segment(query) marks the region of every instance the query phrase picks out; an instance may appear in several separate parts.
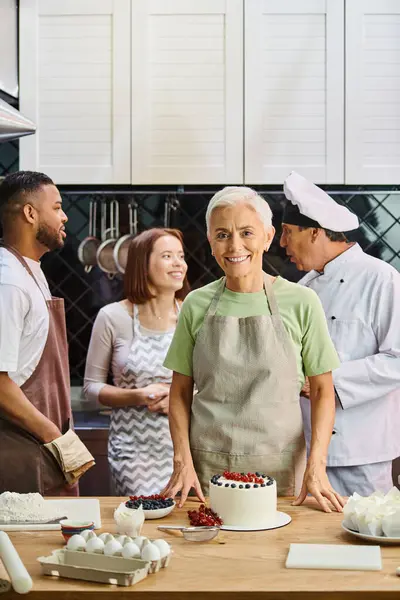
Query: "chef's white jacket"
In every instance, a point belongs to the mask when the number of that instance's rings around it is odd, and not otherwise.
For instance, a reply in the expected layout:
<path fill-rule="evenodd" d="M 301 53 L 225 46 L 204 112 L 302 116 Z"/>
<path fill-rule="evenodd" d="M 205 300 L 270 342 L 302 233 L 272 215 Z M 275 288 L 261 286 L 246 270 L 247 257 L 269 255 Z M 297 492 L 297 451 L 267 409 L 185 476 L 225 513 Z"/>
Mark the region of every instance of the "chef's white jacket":
<path fill-rule="evenodd" d="M 337 393 L 337 402 L 335 424 L 329 448 L 327 466 L 348 466 L 366 464 L 390 460 L 400 456 L 400 273 L 388 264 L 367 254 L 356 244 L 326 265 L 323 272 L 311 271 L 298 282 L 311 288 L 318 294 L 326 314 L 330 334 L 342 364 L 333 374 L 334 385 Z M 310 440 L 310 401 L 302 396 L 301 402 L 307 446 Z"/>

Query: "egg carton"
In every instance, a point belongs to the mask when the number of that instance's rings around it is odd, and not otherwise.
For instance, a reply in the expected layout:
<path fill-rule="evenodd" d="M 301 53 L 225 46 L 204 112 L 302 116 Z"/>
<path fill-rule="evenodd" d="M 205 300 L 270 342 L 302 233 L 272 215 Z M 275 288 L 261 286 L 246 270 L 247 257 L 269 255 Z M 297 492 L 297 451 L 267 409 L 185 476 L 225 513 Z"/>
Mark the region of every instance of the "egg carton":
<path fill-rule="evenodd" d="M 168 543 L 169 549 L 169 554 L 158 559 L 153 560 L 149 557 L 134 557 L 140 560 L 142 560 L 149 563 L 149 573 L 152 574 L 157 572 L 162 568 L 166 568 L 170 563 L 172 552 L 171 546 Z M 91 537 L 99 537 L 104 539 L 104 541 L 109 537 L 115 540 L 122 538 L 126 538 L 122 545 L 124 546 L 126 542 L 136 540 L 126 535 L 122 535 L 115 538 L 113 534 L 106 532 L 98 536 L 92 531 L 87 531 L 82 533 L 86 544 Z M 73 539 L 72 537 L 65 548 L 70 552 L 77 552 L 91 554 L 103 555 L 103 551 L 92 551 L 86 552 L 86 546 L 81 548 L 69 548 L 69 544 Z M 142 543 L 139 546 L 140 550 L 143 545 L 148 542 L 152 543 L 156 540 L 141 536 Z M 112 554 L 106 556 L 112 556 L 116 558 L 125 558 L 119 554 Z M 72 536 L 75 537 L 79 536 Z"/>
<path fill-rule="evenodd" d="M 172 553 L 172 549 L 169 554 L 167 556 L 157 560 L 148 561 L 150 562 L 149 573 L 152 574 L 157 572 L 162 568 L 166 568 L 169 564 L 171 559 Z"/>
<path fill-rule="evenodd" d="M 83 550 L 78 551 L 70 550 L 65 547 L 51 551 L 51 555 L 37 559 L 41 565 L 43 574 L 52 576 L 56 576 L 126 586 L 130 586 L 140 581 L 149 574 L 157 573 L 161 568 L 165 568 L 169 565 L 172 555 L 172 549 L 167 556 L 160 559 L 147 561 L 140 558 L 125 558 L 121 556 L 111 556 L 100 553 L 87 552 Z"/>
<path fill-rule="evenodd" d="M 132 586 L 145 578 L 150 571 L 151 563 L 138 559 L 127 559 L 120 557 L 77 551 L 68 550 L 63 548 L 54 550 L 49 556 L 42 556 L 37 559 L 41 566 L 43 575 L 54 576 L 122 586 Z"/>

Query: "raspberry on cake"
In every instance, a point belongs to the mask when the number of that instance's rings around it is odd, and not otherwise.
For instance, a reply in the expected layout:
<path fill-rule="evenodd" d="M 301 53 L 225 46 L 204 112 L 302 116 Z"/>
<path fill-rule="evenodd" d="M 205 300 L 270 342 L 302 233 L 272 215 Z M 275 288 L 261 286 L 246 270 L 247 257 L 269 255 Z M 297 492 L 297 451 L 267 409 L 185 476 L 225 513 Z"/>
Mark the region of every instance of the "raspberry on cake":
<path fill-rule="evenodd" d="M 277 489 L 275 480 L 267 475 L 259 473 L 238 473 L 226 471 L 222 474 L 216 474 L 211 478 L 209 492 L 211 510 L 220 516 L 225 526 L 232 527 L 242 527 L 246 529 L 269 527 L 275 522 L 277 514 Z"/>

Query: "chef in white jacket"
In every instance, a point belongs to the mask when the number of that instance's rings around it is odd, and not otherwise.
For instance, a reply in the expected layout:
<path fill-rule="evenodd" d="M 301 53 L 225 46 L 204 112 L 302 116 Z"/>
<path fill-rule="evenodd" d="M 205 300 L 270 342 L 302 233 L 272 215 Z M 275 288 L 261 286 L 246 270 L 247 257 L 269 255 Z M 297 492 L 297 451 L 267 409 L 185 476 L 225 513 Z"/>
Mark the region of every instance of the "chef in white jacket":
<path fill-rule="evenodd" d="M 333 374 L 336 397 L 336 419 L 328 453 L 327 474 L 332 485 L 341 495 L 349 495 L 355 492 L 367 496 L 377 489 L 388 491 L 392 486 L 392 460 L 400 455 L 400 273 L 387 263 L 364 253 L 358 244 L 348 242 L 344 232 L 357 229 L 358 218 L 346 208 L 338 204 L 320 188 L 293 171 L 284 182 L 284 192 L 288 202 L 284 210 L 280 243 L 299 270 L 308 272 L 299 283 L 313 289 L 318 295 L 324 308 L 331 336 L 342 364 Z M 310 438 L 310 406 L 305 387 L 301 400 L 303 418 L 307 443 Z"/>

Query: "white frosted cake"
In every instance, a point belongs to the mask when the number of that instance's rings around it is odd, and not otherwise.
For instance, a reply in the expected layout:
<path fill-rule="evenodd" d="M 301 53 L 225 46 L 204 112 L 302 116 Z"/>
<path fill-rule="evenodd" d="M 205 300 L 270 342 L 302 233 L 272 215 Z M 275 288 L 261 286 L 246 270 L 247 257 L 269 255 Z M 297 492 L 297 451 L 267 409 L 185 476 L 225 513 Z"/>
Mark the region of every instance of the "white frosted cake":
<path fill-rule="evenodd" d="M 225 471 L 223 475 L 217 474 L 211 478 L 209 490 L 210 507 L 222 520 L 225 526 L 235 527 L 247 529 L 269 527 L 275 522 L 277 514 L 277 489 L 275 480 L 267 475 L 258 473 L 234 473 Z"/>

